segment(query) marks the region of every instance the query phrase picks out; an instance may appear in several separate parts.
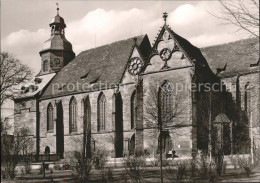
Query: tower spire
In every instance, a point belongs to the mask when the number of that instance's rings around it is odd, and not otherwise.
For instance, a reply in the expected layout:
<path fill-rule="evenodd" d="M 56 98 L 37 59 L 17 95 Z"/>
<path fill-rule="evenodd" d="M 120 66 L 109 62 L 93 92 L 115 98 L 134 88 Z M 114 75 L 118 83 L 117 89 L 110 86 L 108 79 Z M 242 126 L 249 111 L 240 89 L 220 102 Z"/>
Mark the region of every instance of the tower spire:
<path fill-rule="evenodd" d="M 163 18 L 166 25 L 166 23 L 168 15 L 168 13 L 166 12 L 163 13 Z"/>
<path fill-rule="evenodd" d="M 57 15 L 59 15 L 59 6 L 58 2 L 56 3 L 57 9 Z"/>

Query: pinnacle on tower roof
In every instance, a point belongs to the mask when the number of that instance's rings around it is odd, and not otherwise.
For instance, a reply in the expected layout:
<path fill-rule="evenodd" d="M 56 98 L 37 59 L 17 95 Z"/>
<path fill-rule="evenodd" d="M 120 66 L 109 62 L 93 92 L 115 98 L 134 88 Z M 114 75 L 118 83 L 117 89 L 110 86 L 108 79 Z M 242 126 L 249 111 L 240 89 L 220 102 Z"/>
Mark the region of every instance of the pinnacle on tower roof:
<path fill-rule="evenodd" d="M 62 28 L 66 28 L 66 25 L 64 20 L 59 14 L 59 5 L 60 4 L 56 3 L 57 7 L 56 10 L 57 8 L 57 15 L 56 16 L 52 18 L 51 23 L 49 25 L 51 26 L 57 24 L 55 25 L 59 24 L 57 25 L 64 27 Z"/>
<path fill-rule="evenodd" d="M 57 7 L 57 15 L 59 15 L 59 6 L 58 2 L 56 3 Z"/>

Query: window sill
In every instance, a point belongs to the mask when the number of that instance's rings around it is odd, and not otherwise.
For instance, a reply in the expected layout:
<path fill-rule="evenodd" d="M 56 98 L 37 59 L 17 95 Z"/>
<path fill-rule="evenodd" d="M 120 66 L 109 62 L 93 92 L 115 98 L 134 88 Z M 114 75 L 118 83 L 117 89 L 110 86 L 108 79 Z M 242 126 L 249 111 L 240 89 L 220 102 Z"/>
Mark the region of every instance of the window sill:
<path fill-rule="evenodd" d="M 45 133 L 54 133 L 54 130 L 49 130 Z"/>

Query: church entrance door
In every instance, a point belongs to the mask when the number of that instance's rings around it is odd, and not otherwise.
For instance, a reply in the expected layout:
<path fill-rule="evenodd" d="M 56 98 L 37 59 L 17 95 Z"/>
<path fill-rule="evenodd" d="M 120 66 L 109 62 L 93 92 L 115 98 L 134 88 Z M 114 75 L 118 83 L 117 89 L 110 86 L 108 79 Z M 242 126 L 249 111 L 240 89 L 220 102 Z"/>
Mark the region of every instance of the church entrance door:
<path fill-rule="evenodd" d="M 57 113 L 56 130 L 56 152 L 60 157 L 62 160 L 64 157 L 64 133 L 63 116 L 63 109 L 62 104 L 60 101 L 57 105 Z"/>
<path fill-rule="evenodd" d="M 117 93 L 115 97 L 115 142 L 116 158 L 123 157 L 123 105 L 122 98 L 120 93 Z"/>

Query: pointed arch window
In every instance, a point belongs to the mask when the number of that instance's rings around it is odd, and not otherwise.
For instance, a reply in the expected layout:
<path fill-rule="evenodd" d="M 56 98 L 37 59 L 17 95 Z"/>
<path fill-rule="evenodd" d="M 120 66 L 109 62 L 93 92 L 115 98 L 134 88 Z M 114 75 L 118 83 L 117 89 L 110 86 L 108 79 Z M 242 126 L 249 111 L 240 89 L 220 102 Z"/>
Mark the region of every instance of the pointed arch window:
<path fill-rule="evenodd" d="M 72 97 L 72 98 L 69 105 L 69 129 L 70 133 L 75 132 L 77 132 L 77 102 L 75 98 L 76 97 Z"/>
<path fill-rule="evenodd" d="M 51 103 L 50 102 L 47 108 L 47 131 L 53 131 L 54 126 L 53 125 L 53 107 Z"/>
<path fill-rule="evenodd" d="M 105 130 L 106 122 L 106 98 L 103 92 L 101 93 L 100 94 L 98 98 L 98 120 L 97 129 L 98 131 L 102 131 Z"/>
<path fill-rule="evenodd" d="M 43 72 L 49 71 L 48 70 L 48 60 L 44 60 L 43 63 Z"/>
<path fill-rule="evenodd" d="M 244 100 L 244 109 L 247 115 L 250 116 L 250 97 L 251 99 L 249 87 L 249 83 L 250 82 L 246 83 L 245 87 Z"/>
<path fill-rule="evenodd" d="M 137 105 L 136 94 L 136 90 L 135 90 L 132 95 L 131 98 L 131 129 L 133 129 L 135 127 L 137 118 Z"/>
<path fill-rule="evenodd" d="M 173 117 L 173 111 L 172 88 L 171 84 L 167 81 L 165 81 L 161 86 L 159 89 L 158 95 L 159 111 L 159 117 L 162 123 L 162 124 L 166 124 L 171 122 Z"/>

